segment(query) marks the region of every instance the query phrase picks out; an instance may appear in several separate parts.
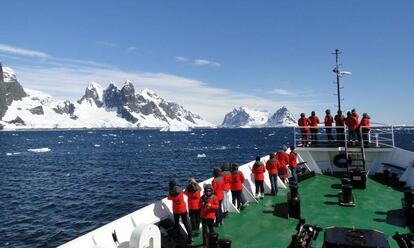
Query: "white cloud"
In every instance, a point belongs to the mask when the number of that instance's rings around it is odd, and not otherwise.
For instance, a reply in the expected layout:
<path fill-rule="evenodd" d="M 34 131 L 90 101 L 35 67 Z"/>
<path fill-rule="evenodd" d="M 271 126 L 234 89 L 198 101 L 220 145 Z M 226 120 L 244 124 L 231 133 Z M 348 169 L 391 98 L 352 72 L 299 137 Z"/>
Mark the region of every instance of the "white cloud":
<path fill-rule="evenodd" d="M 266 109 L 270 111 L 274 111 L 284 105 L 288 106 L 291 111 L 295 113 L 300 113 L 307 105 L 317 105 L 317 103 L 310 101 L 303 102 L 293 101 L 278 101 L 239 92 L 232 90 L 215 87 L 210 86 L 201 81 L 169 74 L 162 73 L 132 72 L 116 69 L 107 68 L 81 67 L 76 68 L 66 67 L 15 67 L 19 79 L 24 87 L 35 89 L 51 94 L 63 99 L 78 100 L 83 94 L 88 82 L 94 81 L 99 82 L 104 88 L 108 85 L 110 81 L 123 82 L 128 79 L 132 81 L 138 91 L 144 88 L 150 88 L 167 100 L 177 102 L 192 111 L 200 115 L 207 120 L 220 125 L 226 113 L 236 107 L 243 105 L 258 109 Z"/>
<path fill-rule="evenodd" d="M 220 125 L 225 114 L 234 108 L 242 105 L 257 109 L 266 109 L 270 111 L 274 111 L 283 105 L 288 106 L 293 113 L 299 113 L 312 106 L 317 106 L 321 103 L 316 100 L 298 101 L 279 101 L 237 91 L 211 86 L 201 81 L 171 74 L 121 70 L 112 66 L 92 61 L 61 58 L 56 58 L 45 53 L 17 48 L 13 48 L 13 55 L 20 56 L 30 56 L 32 62 L 18 63 L 18 65 L 8 64 L 15 69 L 18 78 L 24 87 L 42 91 L 63 99 L 78 100 L 82 95 L 88 83 L 92 81 L 99 82 L 105 88 L 110 81 L 121 82 L 131 80 L 138 91 L 144 88 L 150 88 L 167 100 L 177 102 L 195 113 L 199 114 L 205 119 Z M 198 64 L 214 66 L 214 62 L 200 60 Z M 184 60 L 189 63 L 189 59 L 182 57 L 176 57 L 177 60 Z M 39 61 L 38 58 L 46 58 Z"/>
<path fill-rule="evenodd" d="M 130 53 L 134 51 L 138 50 L 138 48 L 134 46 L 129 46 L 131 47 L 126 48 L 126 52 Z"/>
<path fill-rule="evenodd" d="M 177 56 L 175 57 L 176 61 L 183 63 L 185 63 L 189 61 L 189 59 L 185 57 L 179 56 Z"/>
<path fill-rule="evenodd" d="M 0 51 L 6 53 L 21 56 L 27 57 L 42 58 L 46 58 L 51 57 L 46 53 L 42 52 L 33 50 L 24 49 L 16 47 L 3 44 L 0 44 Z"/>
<path fill-rule="evenodd" d="M 270 93 L 274 94 L 286 96 L 293 96 L 298 95 L 294 92 L 292 92 L 285 89 L 281 89 L 277 88 L 270 91 L 272 92 Z"/>
<path fill-rule="evenodd" d="M 197 66 L 207 66 L 216 67 L 220 67 L 221 65 L 220 63 L 204 59 L 196 59 L 193 64 Z"/>
<path fill-rule="evenodd" d="M 107 47 L 116 47 L 116 44 L 111 42 L 105 41 L 97 41 L 94 43 L 100 46 Z"/>

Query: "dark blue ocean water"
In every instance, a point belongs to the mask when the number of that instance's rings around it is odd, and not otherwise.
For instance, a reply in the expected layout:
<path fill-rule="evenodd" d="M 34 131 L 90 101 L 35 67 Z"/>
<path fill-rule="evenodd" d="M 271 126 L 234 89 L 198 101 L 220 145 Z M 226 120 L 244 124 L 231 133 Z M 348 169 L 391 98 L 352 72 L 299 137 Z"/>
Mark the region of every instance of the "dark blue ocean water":
<path fill-rule="evenodd" d="M 196 130 L 186 133 L 172 133 L 144 130 L 101 130 L 0 132 L 0 247 L 55 247 L 159 199 L 166 195 L 169 179 L 176 179 L 182 186 L 191 176 L 201 181 L 211 176 L 212 168 L 224 162 L 234 162 L 243 163 L 253 160 L 256 155 L 265 155 L 276 150 L 282 144 L 290 145 L 293 138 L 292 128 L 281 128 L 277 129 L 222 129 Z M 398 129 L 395 134 L 397 146 L 414 151 L 414 129 Z M 50 148 L 49 152 L 37 153 L 27 151 L 34 148 Z"/>

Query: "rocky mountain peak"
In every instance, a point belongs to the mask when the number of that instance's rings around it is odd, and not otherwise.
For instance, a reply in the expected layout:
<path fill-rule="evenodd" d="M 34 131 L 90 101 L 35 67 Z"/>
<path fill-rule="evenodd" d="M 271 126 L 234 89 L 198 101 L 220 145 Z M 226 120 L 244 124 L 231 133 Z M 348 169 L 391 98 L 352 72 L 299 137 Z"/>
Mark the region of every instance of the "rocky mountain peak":
<path fill-rule="evenodd" d="M 77 102 L 81 103 L 85 101 L 87 101 L 90 103 L 94 102 L 97 107 L 101 107 L 103 104 L 103 89 L 99 84 L 95 82 L 91 82 L 87 87 L 85 90 L 85 93 L 84 96 Z"/>
<path fill-rule="evenodd" d="M 292 126 L 297 125 L 297 122 L 292 113 L 284 106 L 283 106 L 280 108 L 271 116 L 266 124 L 266 126 L 272 127 L 279 126 Z"/>

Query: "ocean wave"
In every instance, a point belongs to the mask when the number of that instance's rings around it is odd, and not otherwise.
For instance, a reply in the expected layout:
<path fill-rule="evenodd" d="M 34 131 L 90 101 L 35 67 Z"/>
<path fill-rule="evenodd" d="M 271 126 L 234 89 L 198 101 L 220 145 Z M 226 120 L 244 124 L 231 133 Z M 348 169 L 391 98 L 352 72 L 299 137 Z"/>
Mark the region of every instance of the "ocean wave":
<path fill-rule="evenodd" d="M 37 153 L 41 153 L 50 152 L 51 150 L 50 148 L 46 147 L 42 148 L 32 148 L 27 150 L 27 151 Z"/>
<path fill-rule="evenodd" d="M 206 156 L 206 154 L 202 153 L 204 154 L 197 154 L 197 158 L 205 158 Z"/>

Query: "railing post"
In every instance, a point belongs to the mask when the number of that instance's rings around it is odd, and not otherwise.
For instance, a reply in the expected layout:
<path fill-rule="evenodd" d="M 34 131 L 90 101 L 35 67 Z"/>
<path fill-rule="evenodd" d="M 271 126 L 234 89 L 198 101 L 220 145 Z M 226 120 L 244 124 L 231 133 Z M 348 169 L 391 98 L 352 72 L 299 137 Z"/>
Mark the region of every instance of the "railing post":
<path fill-rule="evenodd" d="M 376 142 L 376 147 L 379 147 L 379 134 L 377 133 L 375 134 Z"/>
<path fill-rule="evenodd" d="M 394 128 L 392 124 L 391 128 L 392 132 L 392 146 L 395 147 L 394 134 Z"/>

